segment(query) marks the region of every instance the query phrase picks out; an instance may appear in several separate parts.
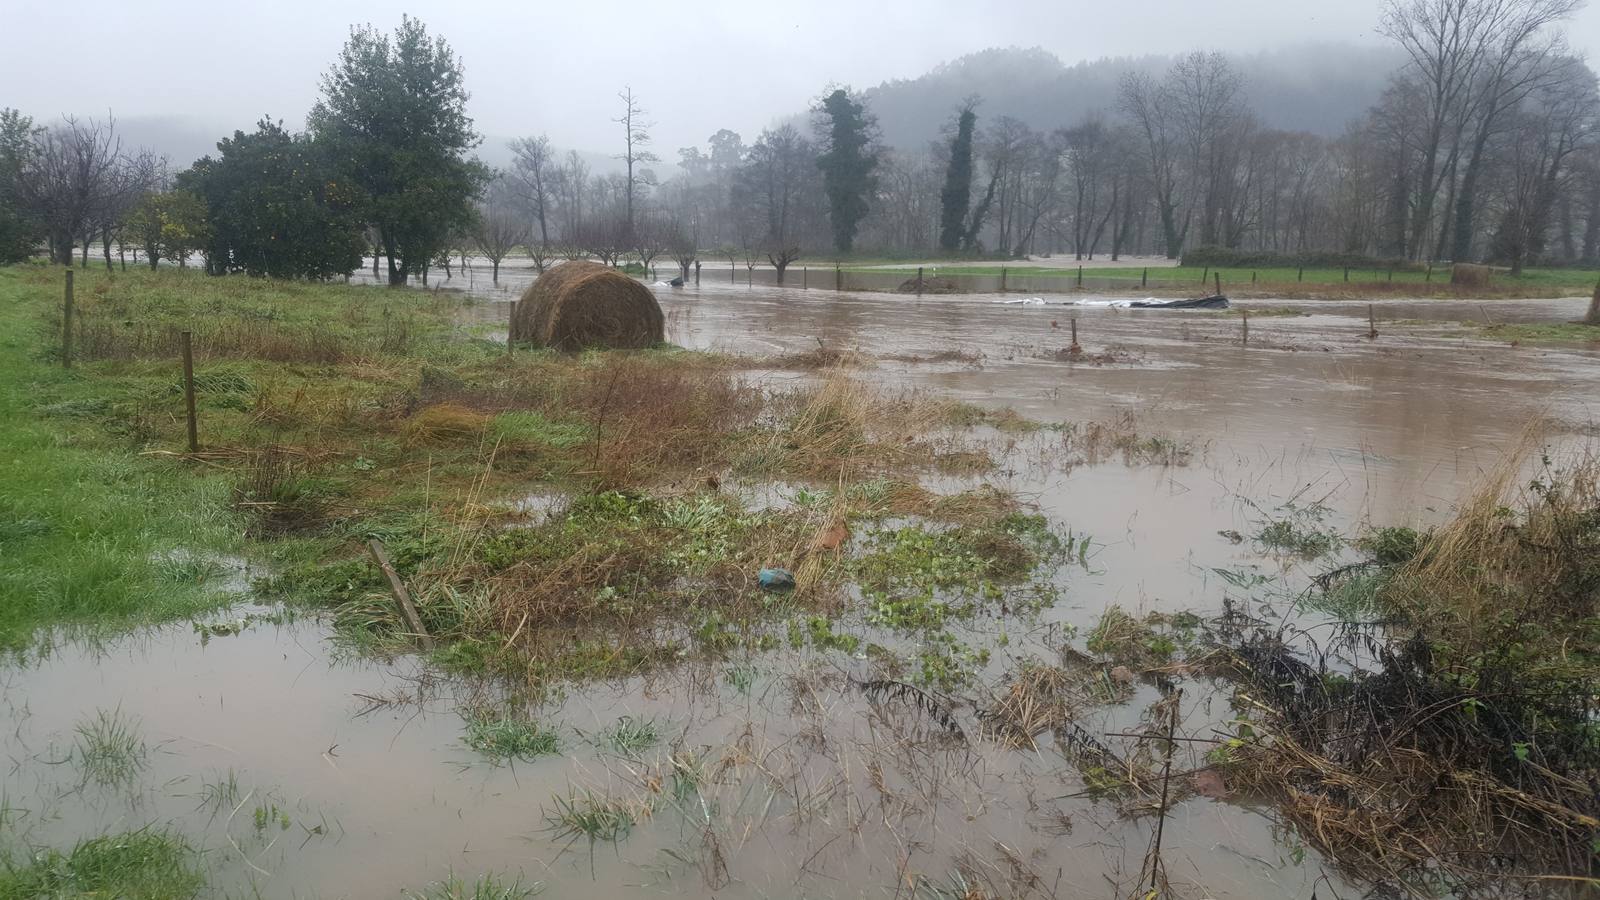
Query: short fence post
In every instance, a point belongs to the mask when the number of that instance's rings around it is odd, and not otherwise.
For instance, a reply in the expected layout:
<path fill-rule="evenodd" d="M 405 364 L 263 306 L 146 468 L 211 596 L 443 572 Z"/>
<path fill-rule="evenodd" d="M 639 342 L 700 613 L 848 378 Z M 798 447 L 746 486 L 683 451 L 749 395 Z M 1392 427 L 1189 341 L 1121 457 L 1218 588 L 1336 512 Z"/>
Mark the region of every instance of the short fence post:
<path fill-rule="evenodd" d="M 1348 266 L 1345 266 L 1343 272 L 1343 279 L 1345 283 L 1349 283 L 1349 274 L 1350 270 Z"/>
<path fill-rule="evenodd" d="M 1142 272 L 1141 279 L 1141 288 L 1147 287 L 1148 271 L 1148 267 L 1145 267 Z"/>
<path fill-rule="evenodd" d="M 1392 267 L 1388 270 L 1387 279 L 1389 283 L 1393 283 L 1393 279 L 1394 271 Z"/>
<path fill-rule="evenodd" d="M 1210 273 L 1209 266 L 1206 266 L 1202 274 L 1200 282 L 1203 285 L 1207 279 L 1208 280 Z"/>
<path fill-rule="evenodd" d="M 1220 272 L 1213 275 L 1215 287 L 1215 295 L 1221 296 L 1222 292 L 1220 284 Z"/>
<path fill-rule="evenodd" d="M 191 335 L 191 331 L 184 331 L 180 333 L 181 342 L 189 451 L 192 453 L 199 452 L 198 435 Z"/>
<path fill-rule="evenodd" d="M 1252 275 L 1251 282 L 1254 286 L 1257 282 L 1257 272 L 1252 270 Z"/>
<path fill-rule="evenodd" d="M 1241 309 L 1242 319 L 1242 346 L 1248 346 L 1249 337 L 1248 310 Z"/>
<path fill-rule="evenodd" d="M 835 285 L 836 292 L 842 290 L 842 272 L 840 266 L 836 265 L 835 269 L 836 275 L 836 287 Z"/>
<path fill-rule="evenodd" d="M 1077 272 L 1076 287 L 1081 290 L 1083 286 L 1083 266 L 1079 265 L 1077 268 Z"/>
<path fill-rule="evenodd" d="M 924 285 L 924 267 L 919 266 L 917 272 L 916 294 L 919 298 L 922 296 Z"/>
<path fill-rule="evenodd" d="M 1369 332 L 1368 337 L 1375 340 L 1378 334 L 1375 324 L 1375 313 L 1373 304 L 1369 304 Z"/>
<path fill-rule="evenodd" d="M 66 273 L 64 303 L 62 349 L 64 368 L 71 368 L 71 352 L 74 304 L 74 270 L 68 266 Z"/>
<path fill-rule="evenodd" d="M 370 554 L 386 578 L 400 614 L 406 625 L 419 639 L 424 650 L 434 650 L 435 643 L 423 624 L 408 591 L 389 558 L 381 540 L 374 538 L 369 541 L 368 546 Z"/>
<path fill-rule="evenodd" d="M 1008 272 L 1007 267 L 1003 266 L 1002 265 L 1000 277 L 1000 292 L 1004 294 L 1007 290 L 1007 280 Z"/>
<path fill-rule="evenodd" d="M 803 266 L 802 275 L 803 280 L 802 285 L 803 289 L 808 289 L 808 267 Z"/>
<path fill-rule="evenodd" d="M 1078 318 L 1075 316 L 1070 319 L 1071 331 L 1071 344 L 1068 352 L 1077 353 L 1082 351 L 1078 341 Z"/>
<path fill-rule="evenodd" d="M 1433 266 L 1430 262 L 1427 267 L 1427 272 L 1425 278 L 1425 283 L 1431 283 L 1431 278 Z"/>
<path fill-rule="evenodd" d="M 1303 266 L 1298 268 L 1297 278 L 1297 282 L 1303 282 Z"/>

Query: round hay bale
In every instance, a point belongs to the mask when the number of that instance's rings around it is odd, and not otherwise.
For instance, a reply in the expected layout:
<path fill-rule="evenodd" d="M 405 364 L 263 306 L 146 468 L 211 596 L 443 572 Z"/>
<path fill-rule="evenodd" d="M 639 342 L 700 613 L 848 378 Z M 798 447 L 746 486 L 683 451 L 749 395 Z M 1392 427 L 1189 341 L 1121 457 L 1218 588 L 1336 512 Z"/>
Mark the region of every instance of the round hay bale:
<path fill-rule="evenodd" d="M 652 292 L 642 284 L 614 269 L 586 260 L 573 260 L 556 265 L 543 274 L 524 292 L 513 314 L 510 333 L 511 341 L 572 352 L 592 348 L 635 349 L 648 347 L 664 341 L 664 315 Z"/>
<path fill-rule="evenodd" d="M 1451 285 L 1479 288 L 1489 286 L 1492 270 L 1489 266 L 1463 263 L 1457 263 L 1452 266 L 1451 275 Z"/>

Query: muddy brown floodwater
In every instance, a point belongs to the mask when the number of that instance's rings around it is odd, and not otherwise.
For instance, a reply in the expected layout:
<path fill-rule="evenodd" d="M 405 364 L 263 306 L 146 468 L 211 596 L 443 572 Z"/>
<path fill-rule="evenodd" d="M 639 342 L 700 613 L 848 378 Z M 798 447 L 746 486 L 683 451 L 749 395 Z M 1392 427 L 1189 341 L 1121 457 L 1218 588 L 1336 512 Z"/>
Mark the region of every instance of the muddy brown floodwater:
<path fill-rule="evenodd" d="M 455 874 L 518 873 L 553 896 L 885 897 L 959 895 L 973 874 L 1005 896 L 1133 896 L 1155 817 L 1127 818 L 1093 795 L 1053 741 L 1032 752 L 929 735 L 926 720 L 883 715 L 850 684 L 869 664 L 842 654 L 786 650 L 572 689 L 535 712 L 562 735 L 560 755 L 496 766 L 464 746 L 460 705 L 483 687 L 439 680 L 417 661 L 341 657 L 319 620 L 250 623 L 239 634 L 203 637 L 189 622 L 92 645 L 68 640 L 0 668 L 0 750 L 11 763 L 0 779 L 6 827 L 34 846 L 64 846 L 83 836 L 156 824 L 181 831 L 202 847 L 215 894 L 378 898 Z M 1038 622 L 977 621 L 969 629 L 995 650 L 982 678 L 991 685 L 1041 642 L 1089 628 L 1111 603 L 1135 612 L 1215 612 L 1243 574 L 1291 595 L 1316 568 L 1222 536 L 1252 533 L 1284 506 L 1326 506 L 1325 525 L 1351 535 L 1364 523 L 1435 523 L 1539 415 L 1566 426 L 1569 442 L 1593 426 L 1600 353 L 1519 347 L 1473 339 L 1457 321 L 1573 319 L 1582 301 L 1378 302 L 1379 338 L 1369 341 L 1366 304 L 1256 301 L 1245 308 L 1302 311 L 1303 315 L 1252 315 L 1245 347 L 1238 315 L 1006 305 L 997 297 L 931 298 L 708 284 L 697 289 L 656 288 L 669 317 L 669 339 L 687 347 L 761 356 L 826 347 L 865 353 L 861 378 L 1016 410 L 1036 420 L 1080 422 L 1134 414 L 1141 432 L 1193 445 L 1184 465 L 1047 462 L 1050 432 L 1016 438 L 995 474 L 940 483 L 951 489 L 987 482 L 1018 491 L 1063 530 L 1094 539 L 1088 559 L 1059 576 L 1063 599 Z M 1272 898 L 1355 894 L 1265 810 L 1195 795 L 1170 812 L 1163 855 L 1174 886 L 1192 896 Z M 130 784 L 86 785 L 68 759 L 75 726 L 103 710 L 139 721 L 150 763 Z M 592 843 L 556 834 L 544 818 L 554 800 L 591 792 L 650 812 L 622 841 Z M 661 742 L 626 759 L 594 737 L 626 715 L 655 722 Z M 1098 735 L 1134 728 L 1157 692 L 1142 685 L 1130 701 L 1085 714 L 1078 724 Z M 1181 728 L 1200 737 L 1230 716 L 1225 695 L 1186 697 Z M 468 309 L 467 323 L 491 331 L 507 317 L 506 292 L 492 292 Z M 1186 745 L 1173 765 L 1198 766 L 1205 744 Z M 1063 359 L 1073 316 L 1085 355 Z M 680 747 L 677 779 L 667 761 L 671 745 Z"/>

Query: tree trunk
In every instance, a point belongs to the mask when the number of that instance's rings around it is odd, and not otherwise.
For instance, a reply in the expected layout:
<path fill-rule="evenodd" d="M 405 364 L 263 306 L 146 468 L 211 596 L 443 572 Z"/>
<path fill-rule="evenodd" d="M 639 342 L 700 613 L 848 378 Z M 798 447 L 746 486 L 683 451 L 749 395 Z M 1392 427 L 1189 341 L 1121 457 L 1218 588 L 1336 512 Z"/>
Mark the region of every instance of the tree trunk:
<path fill-rule="evenodd" d="M 153 250 L 147 253 L 147 257 L 150 269 L 153 272 L 157 270 L 159 261 L 159 255 Z"/>
<path fill-rule="evenodd" d="M 1600 326 L 1600 280 L 1597 280 L 1593 296 L 1586 315 L 1584 321 L 1586 325 Z"/>
<path fill-rule="evenodd" d="M 111 253 L 111 235 L 109 229 L 103 230 L 101 235 L 103 255 L 106 268 L 109 273 L 114 271 Z"/>
<path fill-rule="evenodd" d="M 494 286 L 498 287 L 498 271 L 500 262 L 497 258 L 492 261 L 492 282 Z"/>

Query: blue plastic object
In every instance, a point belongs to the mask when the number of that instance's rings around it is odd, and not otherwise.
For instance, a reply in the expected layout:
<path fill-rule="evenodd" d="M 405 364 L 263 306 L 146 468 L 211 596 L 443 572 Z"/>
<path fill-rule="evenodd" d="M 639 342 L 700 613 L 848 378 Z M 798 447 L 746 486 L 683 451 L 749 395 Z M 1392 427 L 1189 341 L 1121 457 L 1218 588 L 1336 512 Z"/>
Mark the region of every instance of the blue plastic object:
<path fill-rule="evenodd" d="M 792 590 L 796 583 L 794 574 L 786 569 L 776 568 L 763 568 L 758 574 L 758 583 L 762 589 L 770 591 L 785 591 Z"/>

